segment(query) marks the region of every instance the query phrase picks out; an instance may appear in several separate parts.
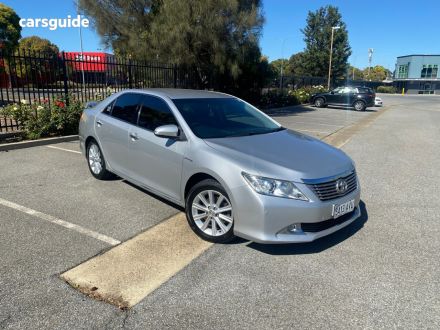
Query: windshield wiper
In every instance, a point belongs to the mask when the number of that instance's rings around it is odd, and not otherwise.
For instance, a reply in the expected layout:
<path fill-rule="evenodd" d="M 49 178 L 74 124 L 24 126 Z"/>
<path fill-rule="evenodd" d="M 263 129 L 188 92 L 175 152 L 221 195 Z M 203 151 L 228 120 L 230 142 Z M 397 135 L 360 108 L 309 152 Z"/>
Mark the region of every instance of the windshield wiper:
<path fill-rule="evenodd" d="M 281 126 L 277 128 L 272 131 L 273 132 L 277 132 L 282 131 L 287 129 Z"/>
<path fill-rule="evenodd" d="M 283 127 L 279 127 L 270 131 L 254 132 L 252 132 L 246 133 L 246 136 L 256 135 L 263 134 L 267 134 L 281 131 L 287 129 Z"/>

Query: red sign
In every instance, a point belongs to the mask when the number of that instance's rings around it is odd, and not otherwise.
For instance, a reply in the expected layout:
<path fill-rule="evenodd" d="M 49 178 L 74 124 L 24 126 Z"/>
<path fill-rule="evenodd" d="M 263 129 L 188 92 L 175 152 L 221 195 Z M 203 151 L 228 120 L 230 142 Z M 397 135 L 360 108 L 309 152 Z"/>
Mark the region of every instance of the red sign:
<path fill-rule="evenodd" d="M 105 53 L 99 52 L 65 52 L 65 57 L 68 63 L 73 66 L 75 70 L 91 72 L 105 72 L 108 67 L 112 63 L 113 55 Z"/>

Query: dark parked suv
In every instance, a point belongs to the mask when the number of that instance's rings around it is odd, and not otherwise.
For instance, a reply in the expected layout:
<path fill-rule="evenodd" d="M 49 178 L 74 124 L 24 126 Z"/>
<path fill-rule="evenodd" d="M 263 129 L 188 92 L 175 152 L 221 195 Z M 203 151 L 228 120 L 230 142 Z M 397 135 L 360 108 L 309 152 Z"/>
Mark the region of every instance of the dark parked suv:
<path fill-rule="evenodd" d="M 339 87 L 329 92 L 313 94 L 309 102 L 317 107 L 324 107 L 328 105 L 336 105 L 349 106 L 354 107 L 355 110 L 359 111 L 363 111 L 370 106 L 374 106 L 375 96 L 375 92 L 371 88 L 365 87 Z"/>

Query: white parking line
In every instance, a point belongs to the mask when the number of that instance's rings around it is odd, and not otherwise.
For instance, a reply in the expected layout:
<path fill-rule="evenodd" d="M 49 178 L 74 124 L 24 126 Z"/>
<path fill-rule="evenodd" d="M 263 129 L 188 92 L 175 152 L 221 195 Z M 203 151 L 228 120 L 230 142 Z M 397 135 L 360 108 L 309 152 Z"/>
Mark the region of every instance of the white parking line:
<path fill-rule="evenodd" d="M 117 245 L 121 243 L 120 241 L 102 234 L 96 232 L 86 228 L 80 226 L 57 218 L 52 216 L 26 207 L 0 198 L 0 205 L 2 205 L 38 218 L 61 226 L 66 228 L 99 240 L 104 242 L 113 246 Z"/>
<path fill-rule="evenodd" d="M 72 150 L 63 148 L 50 145 L 51 146 L 45 146 L 48 148 L 60 150 L 73 153 L 81 154 L 81 152 L 79 151 Z"/>
<path fill-rule="evenodd" d="M 344 127 L 343 125 L 329 124 L 325 123 L 309 122 L 295 121 L 294 124 L 299 124 L 314 125 L 329 126 L 340 127 Z"/>
<path fill-rule="evenodd" d="M 304 132 L 308 132 L 322 134 L 329 134 L 329 132 L 326 132 L 314 130 L 302 129 L 294 128 L 292 129 L 297 131 Z"/>

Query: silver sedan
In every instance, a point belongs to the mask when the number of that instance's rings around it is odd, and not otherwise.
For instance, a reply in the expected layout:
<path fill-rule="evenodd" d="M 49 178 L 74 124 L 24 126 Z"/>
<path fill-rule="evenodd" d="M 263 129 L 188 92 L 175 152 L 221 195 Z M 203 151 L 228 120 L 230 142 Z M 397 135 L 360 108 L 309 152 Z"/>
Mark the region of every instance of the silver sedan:
<path fill-rule="evenodd" d="M 147 89 L 143 90 L 127 90 L 114 94 L 91 108 L 84 110 L 80 122 L 79 132 L 81 148 L 87 160 L 91 174 L 98 179 L 105 179 L 112 175 L 117 175 L 157 195 L 185 208 L 188 222 L 196 234 L 208 241 L 220 243 L 229 241 L 236 236 L 263 243 L 282 243 L 309 242 L 343 228 L 360 216 L 360 187 L 353 162 L 344 152 L 306 135 L 286 129 L 269 117 L 244 101 L 230 95 L 205 91 L 170 89 Z"/>

